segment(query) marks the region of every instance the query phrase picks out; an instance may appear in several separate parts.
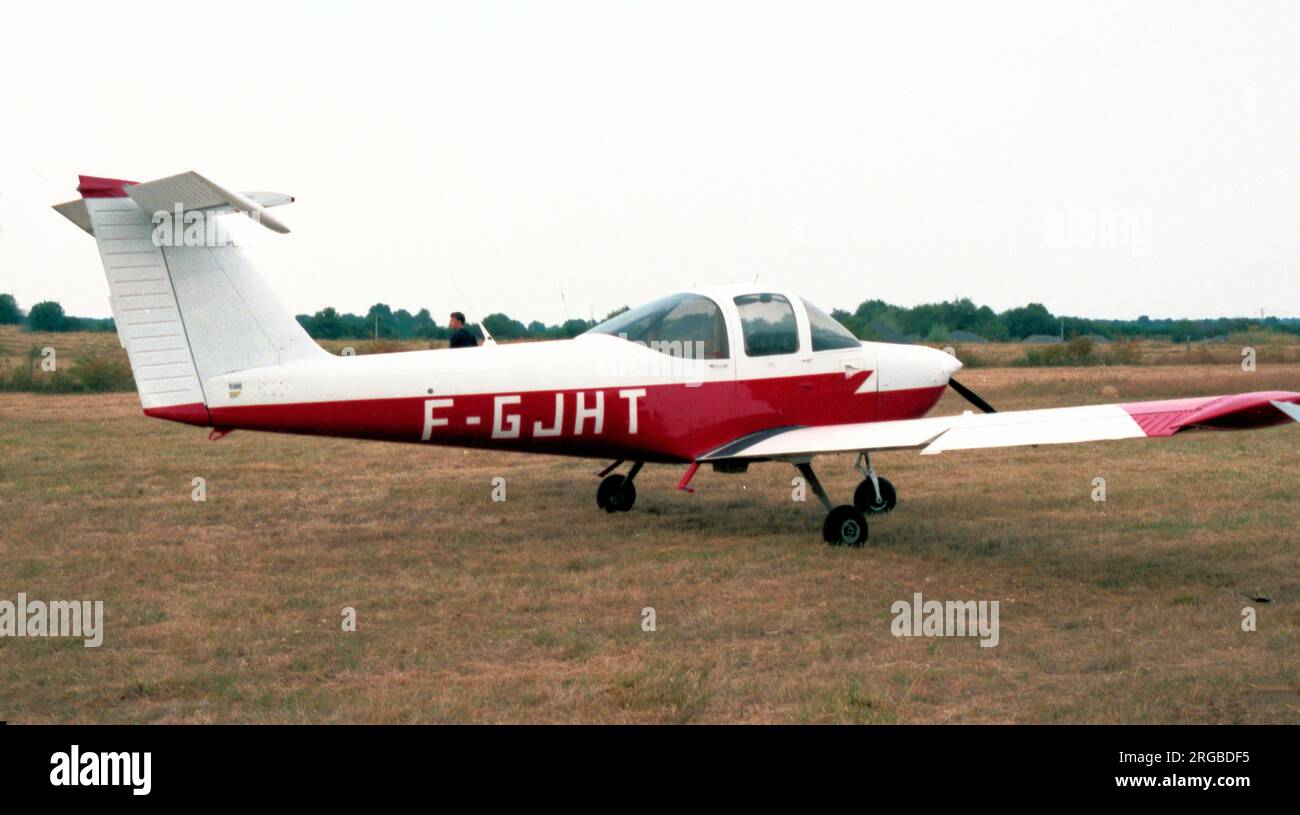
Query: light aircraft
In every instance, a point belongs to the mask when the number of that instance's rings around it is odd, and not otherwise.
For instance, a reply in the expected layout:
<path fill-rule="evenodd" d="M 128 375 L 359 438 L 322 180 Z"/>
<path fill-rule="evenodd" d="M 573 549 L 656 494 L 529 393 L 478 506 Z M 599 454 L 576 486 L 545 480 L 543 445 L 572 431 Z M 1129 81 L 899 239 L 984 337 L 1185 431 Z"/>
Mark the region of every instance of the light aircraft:
<path fill-rule="evenodd" d="M 240 429 L 612 459 L 596 492 L 596 504 L 608 512 L 628 511 L 636 501 L 635 479 L 645 463 L 686 465 L 677 488 L 686 490 L 701 463 L 723 472 L 742 472 L 754 461 L 793 463 L 827 510 L 822 536 L 830 544 L 860 546 L 868 537 L 867 515 L 894 509 L 897 490 L 870 465 L 872 451 L 919 447 L 924 455 L 966 449 L 1170 436 L 1191 430 L 1255 428 L 1300 421 L 1300 392 L 1259 392 L 1159 401 L 998 412 L 952 377 L 962 365 L 954 356 L 932 348 L 860 341 L 828 315 L 785 288 L 732 284 L 676 293 L 624 312 L 571 340 L 503 344 L 358 356 L 336 356 L 319 347 L 277 300 L 222 226 L 221 215 L 242 212 L 277 233 L 289 230 L 266 209 L 293 201 L 290 195 L 236 192 L 190 172 L 144 183 L 82 175 L 77 199 L 54 207 L 96 239 L 108 279 L 112 311 L 146 415 L 209 428 L 213 439 Z M 834 505 L 810 465 L 814 455 L 854 451 L 863 479 L 849 504 Z M 949 386 L 982 411 L 926 418 Z M 613 471 L 630 461 L 625 475 Z"/>

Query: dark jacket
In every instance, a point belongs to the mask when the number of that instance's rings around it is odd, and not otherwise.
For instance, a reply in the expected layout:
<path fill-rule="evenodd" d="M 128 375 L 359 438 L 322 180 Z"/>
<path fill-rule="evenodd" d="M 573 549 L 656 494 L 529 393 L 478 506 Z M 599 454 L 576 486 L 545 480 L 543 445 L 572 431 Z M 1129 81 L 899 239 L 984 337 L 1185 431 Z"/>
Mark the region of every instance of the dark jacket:
<path fill-rule="evenodd" d="M 474 347 L 478 344 L 474 335 L 466 328 L 462 327 L 457 329 L 450 335 L 450 348 Z"/>

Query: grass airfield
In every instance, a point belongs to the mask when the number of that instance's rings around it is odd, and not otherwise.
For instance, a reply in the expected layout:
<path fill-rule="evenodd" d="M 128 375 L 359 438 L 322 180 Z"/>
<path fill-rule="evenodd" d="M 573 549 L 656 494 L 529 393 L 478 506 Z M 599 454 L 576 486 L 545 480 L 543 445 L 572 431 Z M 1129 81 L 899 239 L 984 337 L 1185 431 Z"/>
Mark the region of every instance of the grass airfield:
<path fill-rule="evenodd" d="M 791 501 L 793 467 L 764 463 L 739 476 L 700 471 L 691 496 L 673 490 L 682 468 L 648 466 L 638 478 L 638 502 L 632 513 L 607 515 L 593 503 L 600 462 L 236 432 L 213 444 L 204 430 L 143 418 L 135 395 L 0 395 L 0 599 L 103 599 L 106 611 L 104 644 L 96 650 L 66 639 L 0 639 L 0 720 L 32 722 L 1300 722 L 1300 428 L 924 456 L 905 450 L 873 457 L 901 494 L 896 512 L 872 519 L 870 544 L 857 551 L 822 544 L 820 505 Z M 1229 361 L 1210 365 L 1051 369 L 978 368 L 961 379 L 999 408 L 1009 409 L 1271 389 L 1300 390 L 1300 363 L 1263 364 L 1252 374 Z M 890 605 L 916 592 L 928 599 L 1000 601 L 1000 644 L 982 649 L 975 638 L 895 638 Z M 837 502 L 847 502 L 858 479 L 848 455 L 818 458 L 818 473 Z M 341 631 L 342 608 L 356 609 L 357 632 Z M 1258 631 L 1242 632 L 1242 610 L 1255 608 Z M 966 405 L 949 394 L 935 413 L 960 412 Z M 1094 477 L 1106 479 L 1107 501 L 1092 501 Z M 206 501 L 190 500 L 195 477 L 206 479 Z M 491 500 L 496 476 L 506 478 L 506 501 Z M 646 607 L 655 609 L 656 631 L 641 628 Z"/>

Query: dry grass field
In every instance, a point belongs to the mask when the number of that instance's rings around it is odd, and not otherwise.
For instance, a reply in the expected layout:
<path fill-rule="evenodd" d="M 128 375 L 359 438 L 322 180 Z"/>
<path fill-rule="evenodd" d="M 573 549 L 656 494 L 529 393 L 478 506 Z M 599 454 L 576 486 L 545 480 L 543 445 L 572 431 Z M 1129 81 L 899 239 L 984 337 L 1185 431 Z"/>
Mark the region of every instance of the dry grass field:
<path fill-rule="evenodd" d="M 126 364 L 127 358 L 115 332 L 33 332 L 16 325 L 0 325 L 0 375 L 9 367 L 26 365 L 34 349 L 39 357 L 40 348 L 54 348 L 62 366 L 72 367 L 82 355 L 107 355 Z M 341 353 L 344 348 L 351 347 L 359 354 L 405 350 L 414 350 L 447 346 L 446 341 L 414 340 L 403 341 L 381 340 L 324 340 L 319 343 L 333 353 Z"/>
<path fill-rule="evenodd" d="M 106 353 L 121 354 L 121 359 L 126 360 L 125 351 L 121 348 L 116 332 L 32 332 L 15 325 L 0 326 L 0 371 L 3 366 L 25 364 L 32 349 L 55 348 L 59 355 L 69 361 L 87 353 Z"/>
<path fill-rule="evenodd" d="M 821 509 L 791 501 L 792 467 L 768 463 L 739 476 L 700 471 L 693 496 L 673 491 L 679 468 L 647 467 L 634 511 L 610 516 L 594 507 L 596 462 L 237 432 L 213 444 L 203 430 L 143 418 L 134 394 L 63 396 L 0 393 L 0 599 L 102 599 L 107 609 L 104 645 L 86 650 L 79 640 L 0 638 L 0 720 L 31 722 L 1300 722 L 1300 427 L 1032 449 L 877 455 L 877 467 L 900 488 L 900 508 L 872 523 L 870 545 L 858 551 L 827 547 L 820 540 Z M 999 407 L 1015 408 L 1265 389 L 1300 390 L 1300 364 L 1263 365 L 1253 374 L 1230 362 L 1212 366 L 969 370 L 962 379 Z M 999 600 L 1002 624 L 997 648 L 980 648 L 974 639 L 894 638 L 890 605 L 919 591 L 929 600 Z M 845 502 L 856 482 L 849 455 L 819 459 L 819 471 L 834 496 Z M 344 606 L 357 609 L 358 632 L 340 630 Z M 507 501 L 490 500 L 494 476 L 507 478 Z M 1106 503 L 1089 498 L 1096 475 L 1107 479 Z M 1241 631 L 1246 606 L 1258 610 L 1258 631 Z M 206 478 L 207 501 L 190 500 L 194 477 Z M 655 608 L 657 631 L 642 631 L 642 608 Z M 938 411 L 963 409 L 950 394 Z"/>
<path fill-rule="evenodd" d="M 1124 365 L 1232 365 L 1241 363 L 1243 347 L 1255 348 L 1258 362 L 1271 364 L 1300 362 L 1300 337 L 1290 334 L 1262 331 L 1235 334 L 1221 342 L 1175 343 L 1164 340 L 1119 340 L 1109 343 L 1093 343 L 1091 349 L 1097 364 L 1113 362 L 1117 356 Z M 1002 342 L 981 344 L 943 343 L 928 343 L 935 348 L 952 345 L 958 357 L 976 367 L 1002 367 L 1026 364 L 1026 354 L 1049 352 L 1058 346 L 1029 344 L 1018 342 Z M 1131 358 L 1125 359 L 1126 351 Z"/>

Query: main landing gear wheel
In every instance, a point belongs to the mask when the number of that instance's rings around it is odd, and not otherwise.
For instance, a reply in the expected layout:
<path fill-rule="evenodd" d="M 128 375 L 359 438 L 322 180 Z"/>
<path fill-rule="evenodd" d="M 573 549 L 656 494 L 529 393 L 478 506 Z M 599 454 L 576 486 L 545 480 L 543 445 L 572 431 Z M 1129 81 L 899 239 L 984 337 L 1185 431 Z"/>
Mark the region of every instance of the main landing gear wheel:
<path fill-rule="evenodd" d="M 889 480 L 883 477 L 877 477 L 880 493 L 878 499 L 870 478 L 864 479 L 855 491 L 853 503 L 856 508 L 867 514 L 878 514 L 888 512 L 894 509 L 897 503 L 897 496 L 895 488 Z"/>
<path fill-rule="evenodd" d="M 629 511 L 635 503 L 636 497 L 636 488 L 631 480 L 622 475 L 616 474 L 609 476 L 602 480 L 597 490 L 596 499 L 597 505 L 609 513 Z"/>
<path fill-rule="evenodd" d="M 861 548 L 866 542 L 868 535 L 868 525 L 865 515 L 854 506 L 840 505 L 831 510 L 824 521 L 823 536 L 826 542 L 832 545 L 841 545 Z"/>
<path fill-rule="evenodd" d="M 864 513 L 856 507 L 849 505 L 834 506 L 811 466 L 809 462 L 801 462 L 794 464 L 828 512 L 823 525 L 823 538 L 829 545 L 845 545 L 853 547 L 862 547 L 868 538 L 868 525 Z"/>

